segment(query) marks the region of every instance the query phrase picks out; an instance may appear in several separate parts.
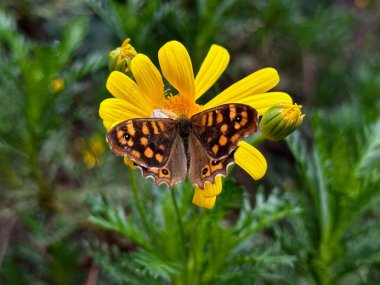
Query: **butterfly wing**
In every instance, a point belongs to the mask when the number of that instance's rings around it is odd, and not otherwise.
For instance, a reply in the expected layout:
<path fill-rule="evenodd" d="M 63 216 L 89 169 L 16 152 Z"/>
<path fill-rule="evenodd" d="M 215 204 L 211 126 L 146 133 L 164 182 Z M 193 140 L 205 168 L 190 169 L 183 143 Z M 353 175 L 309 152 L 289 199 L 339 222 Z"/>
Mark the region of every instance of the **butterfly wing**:
<path fill-rule="evenodd" d="M 204 187 L 204 183 L 207 181 L 213 184 L 217 175 L 227 176 L 227 169 L 228 165 L 234 162 L 234 152 L 231 153 L 226 157 L 220 159 L 216 159 L 210 156 L 198 138 L 192 133 L 190 133 L 189 140 L 189 151 L 188 149 L 190 163 L 189 166 L 189 173 L 190 181 L 195 185 L 201 189 L 205 188 Z"/>
<path fill-rule="evenodd" d="M 149 168 L 141 167 L 142 173 L 144 177 L 152 177 L 156 184 L 159 185 L 162 183 L 166 183 L 172 189 L 176 183 L 184 181 L 186 177 L 187 171 L 187 160 L 184 145 L 182 140 L 180 136 L 177 136 L 174 141 L 168 158 L 163 166 L 159 168 Z"/>
<path fill-rule="evenodd" d="M 187 170 L 186 163 L 186 156 L 182 140 L 179 137 L 175 121 L 170 119 L 161 118 L 157 119 L 133 119 L 122 122 L 113 127 L 107 134 L 107 141 L 112 151 L 116 154 L 122 156 L 126 156 L 142 169 L 142 173 L 144 177 L 152 177 L 157 184 L 165 182 L 171 187 L 176 183 L 185 179 Z"/>
<path fill-rule="evenodd" d="M 248 136 L 257 131 L 258 115 L 257 111 L 248 105 L 240 104 L 225 104 L 194 115 L 191 119 L 193 132 L 210 157 L 218 160 L 229 157 L 232 152 L 236 150 L 238 142 Z"/>

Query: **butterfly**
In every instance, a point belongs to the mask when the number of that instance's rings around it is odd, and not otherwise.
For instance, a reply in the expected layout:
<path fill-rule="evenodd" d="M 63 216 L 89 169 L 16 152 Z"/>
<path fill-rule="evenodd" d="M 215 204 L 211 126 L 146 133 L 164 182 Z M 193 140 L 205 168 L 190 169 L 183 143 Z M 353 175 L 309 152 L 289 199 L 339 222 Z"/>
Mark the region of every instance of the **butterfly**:
<path fill-rule="evenodd" d="M 216 175 L 226 175 L 228 165 L 234 163 L 234 153 L 238 146 L 238 142 L 257 131 L 258 113 L 254 108 L 243 104 L 224 104 L 193 115 L 190 119 L 184 116 L 179 116 L 175 119 L 165 118 L 139 118 L 126 120 L 112 127 L 107 134 L 107 140 L 112 152 L 118 155 L 127 157 L 142 170 L 143 177 L 152 177 L 156 184 L 166 183 L 172 188 L 176 183 L 184 181 L 188 171 L 190 180 L 197 187 L 204 189 L 205 182 L 215 183 Z"/>

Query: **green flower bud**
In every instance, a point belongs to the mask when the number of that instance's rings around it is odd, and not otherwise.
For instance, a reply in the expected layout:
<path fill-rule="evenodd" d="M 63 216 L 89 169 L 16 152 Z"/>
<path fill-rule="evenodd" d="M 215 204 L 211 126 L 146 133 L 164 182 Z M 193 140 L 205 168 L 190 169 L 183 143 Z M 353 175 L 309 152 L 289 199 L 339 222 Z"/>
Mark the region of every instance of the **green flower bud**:
<path fill-rule="evenodd" d="M 123 42 L 122 46 L 115 49 L 109 53 L 109 70 L 112 71 L 116 71 L 114 70 L 120 71 L 125 73 L 128 72 L 128 71 L 130 67 L 130 63 L 133 58 L 137 53 L 136 51 L 130 43 L 129 45 L 130 39 L 128 38 Z"/>
<path fill-rule="evenodd" d="M 290 134 L 296 129 L 300 126 L 305 115 L 301 113 L 302 105 L 293 104 L 285 103 L 279 103 L 269 108 L 264 114 L 260 122 L 260 129 L 263 136 L 268 139 L 274 141 L 280 140 L 284 138 Z"/>

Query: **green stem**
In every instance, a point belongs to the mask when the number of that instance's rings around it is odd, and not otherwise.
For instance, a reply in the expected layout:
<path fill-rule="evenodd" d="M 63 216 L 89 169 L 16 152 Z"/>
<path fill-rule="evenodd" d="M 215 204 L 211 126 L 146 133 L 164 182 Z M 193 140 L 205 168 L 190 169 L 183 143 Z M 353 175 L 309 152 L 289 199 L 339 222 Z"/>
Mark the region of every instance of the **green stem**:
<path fill-rule="evenodd" d="M 188 252 L 186 244 L 186 240 L 184 232 L 184 230 L 181 217 L 176 199 L 175 190 L 175 188 L 174 188 L 170 190 L 173 204 L 175 212 L 179 230 L 183 245 L 184 253 L 184 284 L 187 284 L 187 266 L 188 256 Z"/>
<path fill-rule="evenodd" d="M 138 189 L 134 173 L 134 170 L 131 168 L 129 168 L 130 178 L 134 199 L 136 202 L 139 213 L 143 223 L 152 241 L 156 241 L 156 235 L 151 225 L 148 221 L 146 217 L 146 214 L 143 206 L 138 194 Z"/>
<path fill-rule="evenodd" d="M 56 211 L 56 207 L 54 199 L 54 190 L 51 183 L 44 177 L 43 173 L 44 173 L 42 164 L 39 160 L 38 155 L 39 144 L 36 139 L 30 139 L 30 145 L 28 151 L 29 161 L 30 173 L 36 184 L 38 188 L 38 201 L 40 209 L 41 209 L 50 215 Z"/>
<path fill-rule="evenodd" d="M 261 143 L 265 140 L 267 139 L 261 134 L 260 135 L 256 137 L 251 141 L 249 141 L 250 144 L 254 146 L 255 145 L 257 145 Z"/>
<path fill-rule="evenodd" d="M 169 191 L 171 191 L 171 195 L 175 212 L 176 213 L 176 217 L 178 225 L 180 232 L 181 238 L 184 244 L 185 249 L 186 248 L 185 243 L 185 238 L 182 221 L 179 210 L 178 205 L 176 199 L 175 191 L 174 188 Z M 185 251 L 186 253 L 186 250 Z"/>

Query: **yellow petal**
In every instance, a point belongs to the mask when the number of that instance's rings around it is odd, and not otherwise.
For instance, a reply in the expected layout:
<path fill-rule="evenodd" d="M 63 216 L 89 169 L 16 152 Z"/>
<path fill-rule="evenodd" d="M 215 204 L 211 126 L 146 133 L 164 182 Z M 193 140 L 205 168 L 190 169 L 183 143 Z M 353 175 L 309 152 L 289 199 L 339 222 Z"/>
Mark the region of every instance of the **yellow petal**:
<path fill-rule="evenodd" d="M 202 192 L 204 197 L 208 198 L 216 196 L 220 194 L 222 190 L 222 179 L 220 175 L 218 176 L 217 176 L 215 180 L 215 184 L 210 184 L 212 183 L 208 182 L 205 183 L 203 192 Z"/>
<path fill-rule="evenodd" d="M 234 155 L 236 165 L 237 164 L 247 172 L 253 179 L 258 180 L 264 176 L 267 168 L 267 163 L 263 155 L 256 148 L 249 144 L 241 140 L 238 144 L 238 148 Z"/>
<path fill-rule="evenodd" d="M 128 119 L 134 118 L 149 117 L 149 115 L 145 114 L 141 109 L 126 101 L 121 99 L 115 98 L 109 98 L 102 101 L 99 108 L 99 116 L 103 119 L 103 123 L 107 131 L 115 124 Z"/>
<path fill-rule="evenodd" d="M 258 111 L 259 116 L 262 116 L 267 110 L 269 108 L 278 103 L 287 103 L 292 104 L 292 99 L 287 93 L 281 92 L 268 92 L 266 93 L 253 95 L 239 100 L 234 101 L 233 103 L 239 103 L 249 105 L 254 108 Z"/>
<path fill-rule="evenodd" d="M 255 72 L 248 76 L 235 83 L 223 91 L 213 99 L 208 102 L 204 107 L 205 109 L 209 109 L 216 106 L 232 102 L 236 102 L 249 96 L 266 92 L 275 86 L 279 82 L 279 78 L 278 74 L 276 70 L 272 68 L 265 68 Z"/>
<path fill-rule="evenodd" d="M 126 101 L 137 108 L 140 108 L 145 115 L 146 113 L 148 118 L 152 111 L 154 106 L 146 99 L 145 95 L 142 94 L 137 84 L 130 78 L 124 74 L 117 71 L 113 71 L 108 78 L 106 85 L 107 88 L 112 95 L 117 98 L 122 99 Z"/>
<path fill-rule="evenodd" d="M 163 46 L 159 51 L 158 56 L 160 65 L 162 72 L 165 77 L 173 87 L 177 89 L 179 93 L 183 94 L 191 98 L 195 98 L 194 75 L 192 65 L 189 54 L 184 46 L 180 43 L 176 41 L 170 41 Z"/>
<path fill-rule="evenodd" d="M 200 69 L 195 79 L 195 98 L 196 100 L 204 94 L 217 80 L 227 67 L 230 57 L 228 51 L 224 48 L 220 46 L 216 45 L 212 45 L 205 59 L 202 64 Z"/>
<path fill-rule="evenodd" d="M 133 169 L 136 169 L 136 165 L 135 167 L 134 162 L 127 157 L 125 155 L 124 160 L 124 162 L 125 164 Z"/>
<path fill-rule="evenodd" d="M 160 73 L 148 57 L 142 54 L 138 54 L 131 60 L 131 69 L 135 79 L 141 91 L 154 106 L 154 109 L 161 108 L 163 103 L 164 97 L 164 86 L 162 78 Z"/>
<path fill-rule="evenodd" d="M 203 191 L 205 190 L 202 190 L 196 187 L 195 190 L 192 202 L 193 202 L 193 204 L 197 205 L 197 206 L 209 209 L 213 207 L 215 203 L 216 199 L 216 196 L 208 198 L 207 198 L 203 196 Z"/>

